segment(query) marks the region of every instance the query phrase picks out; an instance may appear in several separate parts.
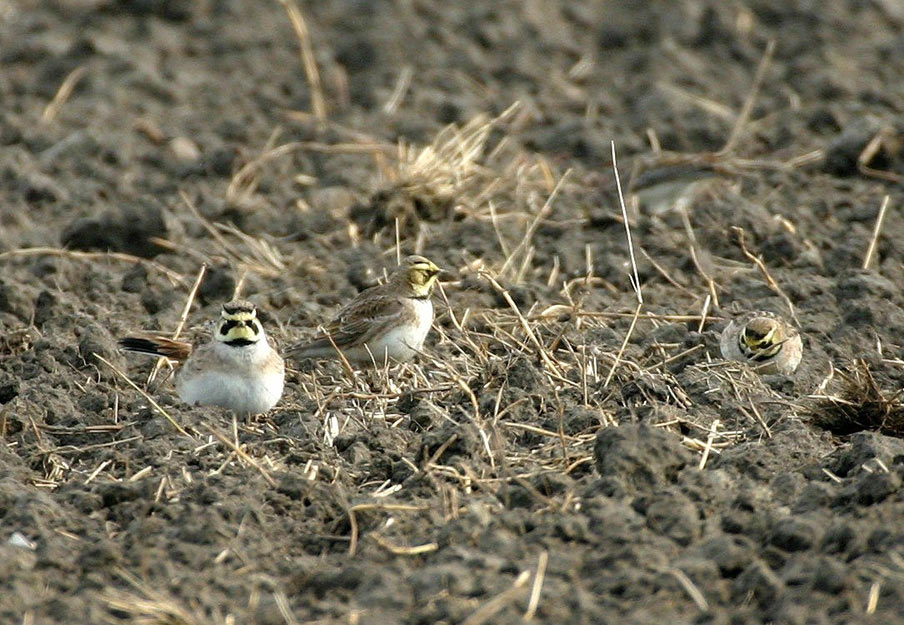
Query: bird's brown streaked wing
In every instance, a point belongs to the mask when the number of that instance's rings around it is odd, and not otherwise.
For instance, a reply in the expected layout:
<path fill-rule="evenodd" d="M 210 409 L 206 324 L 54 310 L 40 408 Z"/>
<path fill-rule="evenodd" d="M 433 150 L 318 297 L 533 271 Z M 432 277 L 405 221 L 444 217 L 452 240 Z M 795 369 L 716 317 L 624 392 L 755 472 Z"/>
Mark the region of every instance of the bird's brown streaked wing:
<path fill-rule="evenodd" d="M 366 342 L 373 336 L 380 333 L 389 325 L 396 325 L 405 313 L 405 307 L 402 301 L 395 297 L 387 296 L 363 299 L 353 303 L 341 311 L 337 316 L 327 327 L 327 331 L 335 343 L 340 347 L 355 343 Z"/>
<path fill-rule="evenodd" d="M 366 309 L 375 302 L 383 300 L 387 295 L 386 290 L 388 285 L 382 284 L 366 289 L 360 293 L 353 299 L 340 308 L 335 314 L 325 328 L 328 333 L 339 332 L 346 320 L 360 317 L 362 313 L 360 312 Z"/>

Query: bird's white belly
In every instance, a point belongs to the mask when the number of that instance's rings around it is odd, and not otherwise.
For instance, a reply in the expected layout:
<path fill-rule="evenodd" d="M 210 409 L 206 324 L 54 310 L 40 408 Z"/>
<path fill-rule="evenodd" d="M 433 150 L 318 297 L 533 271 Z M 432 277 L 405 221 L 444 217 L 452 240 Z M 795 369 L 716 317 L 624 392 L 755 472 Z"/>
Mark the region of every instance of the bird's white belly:
<path fill-rule="evenodd" d="M 426 300 L 413 300 L 416 323 L 405 324 L 388 332 L 378 339 L 371 341 L 367 344 L 377 363 L 382 362 L 388 355 L 390 359 L 403 362 L 411 359 L 422 349 L 426 338 L 432 325 L 434 314 L 433 303 L 428 299 Z"/>
<path fill-rule="evenodd" d="M 283 372 L 248 376 L 231 374 L 223 372 L 211 372 L 197 374 L 188 379 L 180 379 L 177 384 L 177 390 L 183 402 L 194 405 L 214 405 L 242 414 L 255 415 L 265 413 L 276 404 L 283 392 L 284 378 Z"/>

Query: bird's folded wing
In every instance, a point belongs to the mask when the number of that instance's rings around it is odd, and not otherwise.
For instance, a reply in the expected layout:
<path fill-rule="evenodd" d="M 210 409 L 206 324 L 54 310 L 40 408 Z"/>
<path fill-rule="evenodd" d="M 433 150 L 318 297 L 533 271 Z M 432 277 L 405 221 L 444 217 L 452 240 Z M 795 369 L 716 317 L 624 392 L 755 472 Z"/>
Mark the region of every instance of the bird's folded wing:
<path fill-rule="evenodd" d="M 356 302 L 341 311 L 329 325 L 327 331 L 338 347 L 355 343 L 363 343 L 385 331 L 387 327 L 399 324 L 406 310 L 402 301 L 394 297 L 380 297 Z"/>

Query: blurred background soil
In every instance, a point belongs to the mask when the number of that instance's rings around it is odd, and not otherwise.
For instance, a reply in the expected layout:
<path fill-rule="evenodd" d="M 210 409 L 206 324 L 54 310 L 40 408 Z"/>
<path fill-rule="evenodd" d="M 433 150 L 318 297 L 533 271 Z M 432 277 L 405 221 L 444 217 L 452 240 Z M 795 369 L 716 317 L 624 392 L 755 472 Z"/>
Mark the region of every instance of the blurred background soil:
<path fill-rule="evenodd" d="M 904 293 L 904 154 L 904 5 L 894 0 L 689 0 L 437 2 L 433 0 L 278 2 L 144 0 L 0 1 L 0 621 L 12 623 L 601 623 L 904 623 L 904 406 Z M 201 341 L 220 304 L 238 291 L 258 304 L 269 332 L 281 345 L 307 336 L 341 304 L 414 251 L 449 269 L 426 354 L 414 365 L 348 377 L 338 365 L 292 366 L 284 399 L 271 414 L 248 424 L 217 411 L 180 405 L 164 372 L 148 389 L 182 432 L 124 380 L 126 374 L 142 389 L 154 363 L 118 354 L 114 338 L 138 329 L 174 332 L 202 264 L 207 272 L 188 311 L 185 337 Z M 732 314 L 751 309 L 773 310 L 801 326 L 806 356 L 796 376 L 761 376 L 719 360 L 718 333 Z M 638 311 L 623 214 L 631 231 L 644 305 Z M 614 140 L 627 207 L 620 209 L 611 158 Z"/>

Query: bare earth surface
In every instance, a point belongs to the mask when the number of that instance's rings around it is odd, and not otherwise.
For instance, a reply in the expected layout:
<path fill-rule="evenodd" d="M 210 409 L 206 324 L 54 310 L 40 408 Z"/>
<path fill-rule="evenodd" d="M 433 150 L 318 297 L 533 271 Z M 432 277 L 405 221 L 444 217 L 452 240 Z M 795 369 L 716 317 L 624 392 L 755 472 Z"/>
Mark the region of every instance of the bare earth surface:
<path fill-rule="evenodd" d="M 334 0 L 301 4 L 320 87 L 305 69 L 293 21 L 280 2 L 131 0 L 4 1 L 0 9 L 0 623 L 348 623 L 755 624 L 904 623 L 904 450 L 899 393 L 904 383 L 904 192 L 904 11 L 895 0 L 451 1 Z M 337 363 L 291 364 L 285 397 L 272 413 L 247 424 L 217 410 L 181 406 L 164 369 L 148 390 L 172 421 L 123 379 L 144 388 L 154 362 L 116 351 L 115 338 L 140 328 L 173 333 L 203 262 L 208 270 L 190 308 L 182 336 L 204 341 L 205 323 L 236 290 L 259 304 L 267 328 L 281 346 L 303 338 L 395 262 L 397 236 L 402 254 L 421 252 L 448 270 L 425 354 L 412 365 L 348 376 Z M 805 359 L 795 376 L 761 376 L 719 359 L 717 336 L 731 314 L 763 308 L 796 320 L 804 335 Z M 615 140 L 644 302 L 639 317 L 610 154 Z M 885 195 L 890 201 L 866 271 L 863 265 Z"/>

